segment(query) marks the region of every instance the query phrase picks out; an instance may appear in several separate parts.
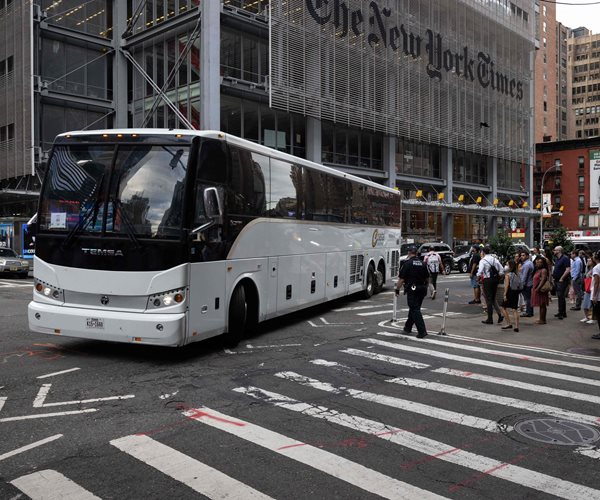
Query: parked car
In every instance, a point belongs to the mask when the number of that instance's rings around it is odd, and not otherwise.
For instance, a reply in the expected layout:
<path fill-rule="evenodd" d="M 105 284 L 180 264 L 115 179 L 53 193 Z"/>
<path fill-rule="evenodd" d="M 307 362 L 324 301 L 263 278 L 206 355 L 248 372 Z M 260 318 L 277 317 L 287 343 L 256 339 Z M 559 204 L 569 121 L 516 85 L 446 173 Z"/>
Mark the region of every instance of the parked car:
<path fill-rule="evenodd" d="M 450 274 L 453 268 L 454 264 L 453 257 L 454 257 L 454 253 L 450 246 L 444 243 L 434 242 L 429 243 L 423 243 L 419 248 L 417 254 L 422 260 L 429 251 L 429 247 L 433 247 L 435 252 L 439 254 L 442 260 L 446 274 Z"/>
<path fill-rule="evenodd" d="M 459 254 L 455 252 L 455 256 L 453 258 L 453 268 L 457 270 L 462 273 L 467 273 L 469 270 L 469 263 L 471 256 L 470 251 L 464 252 Z"/>
<path fill-rule="evenodd" d="M 29 273 L 29 261 L 19 256 L 14 250 L 7 248 L 0 248 L 0 274 L 13 274 L 18 276 L 21 278 L 27 278 Z"/>

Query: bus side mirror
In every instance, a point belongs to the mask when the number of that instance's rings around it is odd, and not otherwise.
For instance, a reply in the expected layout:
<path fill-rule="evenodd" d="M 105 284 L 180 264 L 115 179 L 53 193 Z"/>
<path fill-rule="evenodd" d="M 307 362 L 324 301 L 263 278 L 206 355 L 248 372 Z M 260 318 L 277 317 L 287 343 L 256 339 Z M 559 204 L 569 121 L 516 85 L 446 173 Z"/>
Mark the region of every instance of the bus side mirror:
<path fill-rule="evenodd" d="M 220 195 L 216 187 L 209 187 L 205 189 L 203 194 L 205 211 L 207 218 L 212 219 L 215 223 L 222 224 L 223 213 Z"/>

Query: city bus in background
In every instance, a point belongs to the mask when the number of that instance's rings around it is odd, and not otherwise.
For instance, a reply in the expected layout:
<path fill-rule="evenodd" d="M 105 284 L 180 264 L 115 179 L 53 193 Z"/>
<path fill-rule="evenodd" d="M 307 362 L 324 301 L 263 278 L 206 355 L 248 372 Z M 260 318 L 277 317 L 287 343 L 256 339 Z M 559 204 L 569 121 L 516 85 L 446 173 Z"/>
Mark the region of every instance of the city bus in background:
<path fill-rule="evenodd" d="M 128 129 L 120 130 L 75 132 L 58 135 L 50 155 L 37 211 L 33 299 L 28 306 L 29 328 L 36 332 L 80 338 L 170 346 L 179 346 L 222 334 L 227 345 L 234 345 L 262 321 L 356 292 L 368 297 L 380 291 L 388 279 L 398 274 L 400 243 L 400 193 L 369 181 L 217 131 Z"/>
<path fill-rule="evenodd" d="M 570 238 L 572 242 L 576 249 L 581 249 L 594 252 L 600 251 L 600 236 L 575 236 Z"/>

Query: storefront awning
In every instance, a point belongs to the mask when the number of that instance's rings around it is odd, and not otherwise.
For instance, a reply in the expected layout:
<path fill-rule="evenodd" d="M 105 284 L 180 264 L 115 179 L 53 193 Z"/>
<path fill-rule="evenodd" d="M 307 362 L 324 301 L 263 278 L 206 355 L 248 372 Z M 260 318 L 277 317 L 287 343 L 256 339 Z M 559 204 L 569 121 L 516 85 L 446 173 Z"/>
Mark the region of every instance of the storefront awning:
<path fill-rule="evenodd" d="M 403 208 L 410 208 L 419 209 L 436 212 L 440 212 L 456 214 L 479 215 L 506 217 L 513 217 L 534 218 L 539 219 L 541 212 L 537 210 L 533 210 L 520 208 L 498 207 L 492 206 L 483 206 L 476 204 L 449 203 L 440 201 L 423 201 L 411 199 L 402 201 Z"/>

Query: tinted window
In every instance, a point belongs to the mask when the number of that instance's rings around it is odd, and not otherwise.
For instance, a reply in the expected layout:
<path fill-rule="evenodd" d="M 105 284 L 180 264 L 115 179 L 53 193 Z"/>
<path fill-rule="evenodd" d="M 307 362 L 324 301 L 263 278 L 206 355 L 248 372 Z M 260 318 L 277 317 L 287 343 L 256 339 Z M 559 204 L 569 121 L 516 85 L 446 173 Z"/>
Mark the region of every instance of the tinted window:
<path fill-rule="evenodd" d="M 345 214 L 350 188 L 349 183 L 342 179 L 335 177 L 331 177 L 326 174 L 305 168 L 304 179 L 304 219 L 327 222 L 346 222 Z"/>
<path fill-rule="evenodd" d="M 262 157 L 262 161 L 256 161 L 251 152 L 235 147 L 231 147 L 231 168 L 229 174 L 230 178 L 227 203 L 228 211 L 231 214 L 253 216 L 263 216 L 266 212 L 267 197 L 268 191 L 266 182 L 269 177 L 268 160 L 266 157 Z M 262 169 L 266 167 L 266 172 Z"/>
<path fill-rule="evenodd" d="M 268 212 L 272 217 L 293 218 L 302 218 L 298 210 L 299 200 L 302 190 L 302 168 L 280 160 L 271 159 L 270 163 L 271 181 L 271 195 L 268 204 Z"/>
<path fill-rule="evenodd" d="M 224 183 L 226 179 L 226 157 L 225 146 L 222 141 L 209 139 L 202 142 L 198 165 L 198 179 L 207 182 Z"/>

